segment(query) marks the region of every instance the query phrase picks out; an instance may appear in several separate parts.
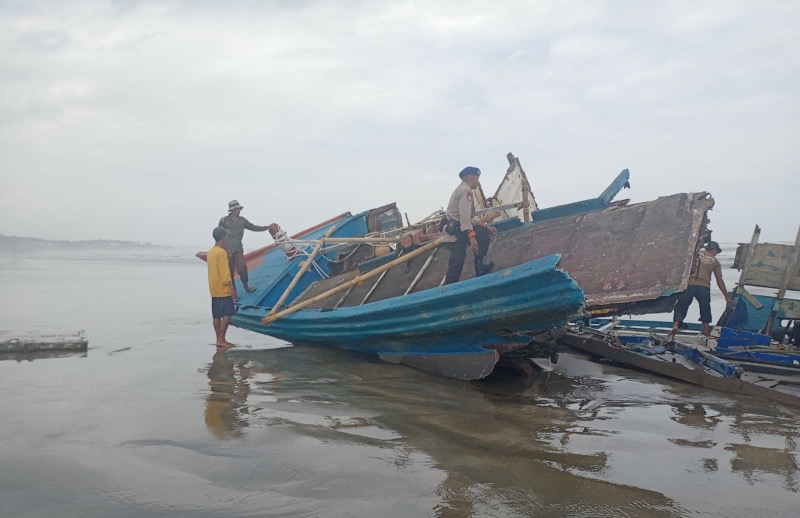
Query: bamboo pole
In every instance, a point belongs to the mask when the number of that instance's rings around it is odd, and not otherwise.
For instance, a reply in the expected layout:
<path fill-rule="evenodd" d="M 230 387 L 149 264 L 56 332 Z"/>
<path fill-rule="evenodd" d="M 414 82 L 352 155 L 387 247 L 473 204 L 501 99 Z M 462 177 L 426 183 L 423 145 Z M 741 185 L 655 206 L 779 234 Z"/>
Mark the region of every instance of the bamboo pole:
<path fill-rule="evenodd" d="M 429 250 L 437 247 L 445 241 L 446 237 L 443 236 L 407 254 L 366 273 L 362 275 L 358 275 L 349 281 L 327 291 L 312 298 L 290 307 L 275 314 L 271 313 L 262 319 L 262 323 L 266 326 L 277 319 L 305 308 L 315 303 L 325 299 L 336 293 L 382 273 L 419 255 Z"/>
<path fill-rule="evenodd" d="M 273 307 L 269 314 L 270 316 L 275 314 L 302 277 L 309 268 L 325 243 L 327 238 L 336 230 L 336 225 L 333 225 L 318 242 L 312 253 L 308 258 L 305 263 L 300 269 Z"/>
<path fill-rule="evenodd" d="M 400 242 L 400 237 L 329 237 L 325 239 L 325 243 L 370 243 L 380 245 L 389 245 Z M 293 239 L 291 243 L 316 243 L 320 241 L 319 239 Z"/>
<path fill-rule="evenodd" d="M 400 237 L 395 238 L 379 237 L 375 237 L 371 238 L 367 237 L 335 237 L 331 238 L 325 238 L 325 243 L 366 243 L 387 244 L 400 242 Z M 303 240 L 296 240 L 302 242 Z"/>

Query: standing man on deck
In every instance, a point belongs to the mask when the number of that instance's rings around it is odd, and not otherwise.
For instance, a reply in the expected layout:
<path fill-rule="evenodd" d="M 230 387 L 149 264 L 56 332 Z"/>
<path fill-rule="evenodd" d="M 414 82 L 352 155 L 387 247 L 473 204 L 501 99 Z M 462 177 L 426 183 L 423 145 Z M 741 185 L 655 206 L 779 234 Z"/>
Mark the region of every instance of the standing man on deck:
<path fill-rule="evenodd" d="M 244 258 L 242 239 L 245 229 L 252 231 L 259 232 L 268 230 L 269 226 L 260 226 L 252 224 L 245 218 L 239 215 L 243 208 L 236 199 L 229 202 L 228 215 L 220 219 L 219 226 L 228 230 L 229 234 L 225 244 L 225 248 L 228 253 L 231 276 L 233 279 L 234 271 L 238 272 L 244 288 L 246 292 L 251 292 L 257 288 L 249 286 L 249 280 L 247 268 Z"/>
<path fill-rule="evenodd" d="M 228 258 L 228 254 L 224 247 L 229 233 L 224 227 L 217 227 L 211 232 L 216 245 L 207 253 L 208 277 L 209 287 L 212 300 L 212 313 L 213 325 L 216 335 L 216 347 L 234 347 L 234 345 L 226 340 L 226 332 L 232 316 L 235 312 L 233 283 Z"/>
<path fill-rule="evenodd" d="M 489 233 L 496 234 L 497 229 L 475 217 L 475 210 L 473 202 L 474 191 L 480 184 L 479 180 L 480 170 L 475 167 L 466 167 L 458 174 L 462 181 L 451 196 L 446 213 L 446 222 L 445 231 L 456 239 L 448 245 L 450 253 L 447 272 L 443 284 L 450 284 L 458 281 L 461 275 L 468 245 L 474 253 L 474 264 L 476 278 L 490 272 L 494 265 L 493 261 L 482 262 L 488 251 L 490 237 Z"/>
<path fill-rule="evenodd" d="M 717 242 L 711 241 L 705 246 L 705 250 L 700 250 L 695 257 L 687 288 L 679 297 L 674 308 L 674 324 L 668 336 L 674 336 L 682 324 L 687 314 L 688 309 L 693 299 L 697 298 L 700 308 L 700 320 L 703 325 L 703 335 L 709 336 L 712 317 L 710 303 L 710 286 L 712 271 L 715 277 L 717 285 L 724 295 L 728 305 L 732 305 L 732 298 L 728 292 L 722 277 L 721 265 L 715 256 L 722 251 Z"/>

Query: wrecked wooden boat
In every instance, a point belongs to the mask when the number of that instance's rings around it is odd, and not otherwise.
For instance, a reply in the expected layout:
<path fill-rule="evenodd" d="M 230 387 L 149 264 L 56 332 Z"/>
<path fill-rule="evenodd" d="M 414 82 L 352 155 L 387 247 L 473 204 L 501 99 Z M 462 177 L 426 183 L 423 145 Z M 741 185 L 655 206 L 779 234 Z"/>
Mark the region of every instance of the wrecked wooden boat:
<path fill-rule="evenodd" d="M 732 293 L 733 304 L 727 308 L 708 337 L 701 335 L 701 325 L 686 323 L 677 335 L 678 340 L 723 359 L 745 366 L 751 371 L 776 372 L 774 367 L 800 370 L 800 301 L 787 297 L 787 290 L 800 290 L 800 230 L 794 245 L 759 243 L 760 228 L 756 226 L 750 244 L 739 244 L 733 266 L 741 270 L 738 282 Z M 630 334 L 665 338 L 672 326 L 672 322 L 663 321 L 619 320 L 614 321 L 598 319 L 592 322 L 614 331 Z M 749 292 L 755 288 L 777 289 L 777 292 L 756 294 Z"/>
<path fill-rule="evenodd" d="M 629 172 L 623 170 L 599 197 L 540 210 L 518 159 L 509 153 L 509 169 L 495 195 L 487 198 L 480 189 L 475 196 L 477 214 L 492 221 L 499 233 L 492 238 L 487 258 L 495 262 L 494 272 L 476 279 L 471 262 L 466 261 L 460 282 L 442 287 L 449 253 L 441 247 L 440 211 L 411 226 L 404 226 L 395 204 L 353 215 L 347 213 L 318 226 L 299 239 L 283 237 L 271 248 L 260 249 L 257 257 L 249 256 L 250 277 L 257 290 L 251 294 L 240 290 L 239 309 L 231 324 L 296 343 L 330 345 L 377 354 L 382 359 L 462 379 L 487 377 L 502 353 L 529 342 L 533 334 L 560 326 L 583 311 L 597 316 L 619 312 L 646 313 L 672 305 L 675 296 L 687 286 L 692 256 L 707 238 L 707 213 L 714 205 L 708 193 L 684 193 L 635 204 L 613 199 L 629 182 Z"/>
<path fill-rule="evenodd" d="M 674 339 L 667 338 L 666 331 L 643 321 L 622 321 L 598 319 L 587 325 L 570 325 L 559 337 L 560 342 L 599 358 L 605 359 L 651 373 L 690 383 L 698 386 L 735 394 L 759 397 L 800 408 L 800 370 L 773 366 L 767 369 L 745 362 L 734 362 L 714 354 L 708 348 L 689 343 L 680 334 Z"/>
<path fill-rule="evenodd" d="M 756 224 L 750 243 L 740 243 L 737 249 L 733 267 L 741 270 L 739 280 L 733 291 L 733 304 L 721 317 L 716 325 L 740 331 L 762 335 L 763 342 L 754 345 L 767 345 L 771 339 L 778 342 L 789 341 L 800 347 L 800 301 L 786 296 L 788 291 L 800 291 L 800 228 L 793 245 L 783 244 L 759 243 L 761 228 Z M 778 290 L 772 293 L 750 294 L 754 287 L 758 289 Z M 744 338 L 740 343 L 746 346 L 750 340 Z"/>
<path fill-rule="evenodd" d="M 686 323 L 675 335 L 675 340 L 703 352 L 744 367 L 748 370 L 769 373 L 792 371 L 800 376 L 800 350 L 791 345 L 772 341 L 768 336 L 725 327 L 713 327 L 710 336 L 703 336 L 702 331 L 702 324 Z M 601 331 L 648 338 L 660 342 L 669 342 L 669 335 L 673 322 L 646 320 L 610 318 L 590 319 L 591 327 Z"/>

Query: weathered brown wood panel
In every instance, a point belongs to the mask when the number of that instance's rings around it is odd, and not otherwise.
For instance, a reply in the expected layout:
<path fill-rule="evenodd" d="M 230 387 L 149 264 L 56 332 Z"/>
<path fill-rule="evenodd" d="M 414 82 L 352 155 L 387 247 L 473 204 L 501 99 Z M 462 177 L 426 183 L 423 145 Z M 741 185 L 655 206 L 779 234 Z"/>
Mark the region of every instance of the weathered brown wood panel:
<path fill-rule="evenodd" d="M 780 244 L 760 243 L 756 245 L 750 265 L 743 274 L 744 283 L 748 285 L 780 289 L 784 277 L 784 273 L 789 264 L 793 251 L 793 246 Z M 787 288 L 791 290 L 800 290 L 800 261 L 797 261 L 792 267 L 794 274 L 791 278 Z M 734 263 L 734 267 L 740 269 L 744 267 L 743 263 L 750 245 L 745 243 L 739 245 L 736 255 L 737 259 Z"/>
<path fill-rule="evenodd" d="M 699 239 L 705 232 L 706 211 L 713 206 L 713 200 L 702 194 L 682 194 L 660 198 L 654 201 L 609 209 L 605 211 L 537 223 L 531 231 L 524 228 L 516 229 L 498 237 L 495 246 L 504 251 L 496 260 L 501 268 L 554 253 L 562 254 L 560 266 L 574 278 L 584 291 L 588 308 L 656 299 L 685 289 L 692 258 L 697 248 Z M 525 242 L 525 246 L 513 247 L 513 241 Z M 527 232 L 524 240 L 514 234 Z M 503 246 L 506 240 L 511 242 Z"/>

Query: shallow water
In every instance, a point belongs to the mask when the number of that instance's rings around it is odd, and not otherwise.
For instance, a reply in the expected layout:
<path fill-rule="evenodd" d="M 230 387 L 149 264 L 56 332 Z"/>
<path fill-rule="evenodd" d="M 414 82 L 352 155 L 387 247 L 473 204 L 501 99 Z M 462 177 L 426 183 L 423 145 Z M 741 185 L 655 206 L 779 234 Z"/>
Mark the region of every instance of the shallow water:
<path fill-rule="evenodd" d="M 319 347 L 292 347 L 271 338 L 232 328 L 228 337 L 241 347 L 219 355 L 214 348 L 204 263 L 177 249 L 130 257 L 118 254 L 0 258 L 0 339 L 21 333 L 52 334 L 85 329 L 91 343 L 87 354 L 53 358 L 0 360 L 0 517 L 76 516 L 456 516 L 626 516 L 795 517 L 799 501 L 798 411 L 774 403 L 713 392 L 634 371 L 592 363 L 578 353 L 563 352 L 557 365 L 531 379 L 508 377 L 479 382 L 458 382 L 378 361 L 371 357 Z M 732 288 L 736 273 L 725 269 L 726 281 Z"/>

